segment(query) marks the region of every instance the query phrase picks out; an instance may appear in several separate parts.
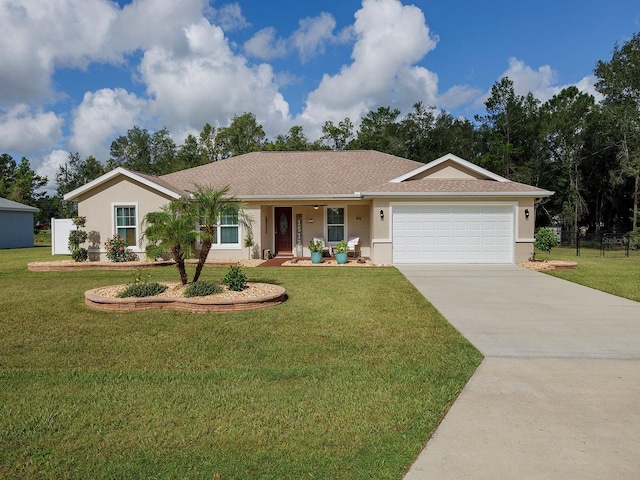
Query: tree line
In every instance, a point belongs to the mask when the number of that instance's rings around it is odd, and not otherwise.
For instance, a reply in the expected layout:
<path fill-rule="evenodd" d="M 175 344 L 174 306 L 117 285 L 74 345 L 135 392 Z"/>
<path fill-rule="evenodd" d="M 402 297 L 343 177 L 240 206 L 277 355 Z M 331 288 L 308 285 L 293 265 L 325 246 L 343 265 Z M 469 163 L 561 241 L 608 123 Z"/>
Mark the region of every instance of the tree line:
<path fill-rule="evenodd" d="M 69 215 L 73 208 L 61 200 L 63 195 L 110 170 L 120 166 L 143 173 L 161 175 L 255 151 L 289 151 L 371 149 L 426 163 L 450 152 L 512 180 L 555 191 L 555 195 L 540 202 L 536 211 L 538 225 L 562 225 L 571 236 L 581 227 L 591 232 L 606 231 L 624 232 L 637 228 L 640 187 L 640 33 L 624 44 L 615 46 L 610 60 L 597 62 L 594 72 L 597 78 L 596 88 L 601 96 L 601 101 L 573 86 L 565 88 L 544 103 L 532 95 L 516 95 L 512 80 L 505 77 L 494 84 L 485 105 L 485 113 L 468 120 L 417 102 L 406 116 L 388 105 L 369 112 L 360 119 L 358 129 L 349 117 L 339 122 L 326 121 L 322 128 L 322 136 L 315 140 L 308 139 L 302 126 L 297 125 L 269 140 L 252 112 L 234 116 L 228 126 L 217 128 L 207 123 L 198 135 L 189 134 L 181 145 L 176 145 L 166 127 L 154 132 L 136 126 L 112 142 L 109 159 L 102 163 L 92 156 L 81 159 L 77 153 L 69 155 L 68 162 L 60 167 L 56 175 L 57 192 L 52 198 L 37 192 L 48 180 L 35 174 L 24 157 L 19 165 L 7 154 L 0 155 L 0 196 L 42 208 L 41 218 Z"/>

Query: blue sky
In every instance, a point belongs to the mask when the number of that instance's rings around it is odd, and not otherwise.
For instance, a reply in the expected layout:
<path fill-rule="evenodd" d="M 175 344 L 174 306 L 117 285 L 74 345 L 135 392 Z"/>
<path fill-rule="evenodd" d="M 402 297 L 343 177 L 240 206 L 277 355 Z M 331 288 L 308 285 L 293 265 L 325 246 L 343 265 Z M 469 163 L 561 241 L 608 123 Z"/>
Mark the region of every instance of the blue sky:
<path fill-rule="evenodd" d="M 308 138 L 316 139 L 325 120 L 339 121 L 348 116 L 353 120 L 380 106 L 392 105 L 405 113 L 418 101 L 470 118 L 481 112 L 491 86 L 506 74 L 513 80 L 518 94 L 532 92 L 543 101 L 571 84 L 595 94 L 593 72 L 596 61 L 610 59 L 615 42 L 623 43 L 640 29 L 640 0 L 541 0 L 537 2 L 447 0 L 325 0 L 321 2 L 281 0 L 264 1 L 150 0 L 0 0 L 0 65 L 0 152 L 29 158 L 37 172 L 54 179 L 55 172 L 72 151 L 107 161 L 111 141 L 135 125 L 152 130 L 166 126 L 180 145 L 188 133 L 198 133 L 206 121 L 217 126 L 226 126 L 233 115 L 253 111 L 271 139 L 296 124 L 303 125 Z"/>

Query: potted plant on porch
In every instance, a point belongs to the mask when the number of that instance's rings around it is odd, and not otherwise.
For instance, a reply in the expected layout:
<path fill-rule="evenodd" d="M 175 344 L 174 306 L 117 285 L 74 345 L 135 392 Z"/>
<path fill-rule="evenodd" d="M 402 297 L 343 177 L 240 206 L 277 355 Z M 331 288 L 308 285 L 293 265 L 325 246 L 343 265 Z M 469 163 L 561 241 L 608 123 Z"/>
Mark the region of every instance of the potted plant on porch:
<path fill-rule="evenodd" d="M 342 240 L 333 248 L 335 254 L 336 260 L 338 264 L 346 264 L 348 259 L 348 245 L 346 241 Z"/>
<path fill-rule="evenodd" d="M 312 263 L 317 264 L 322 262 L 322 259 L 324 247 L 324 242 L 321 240 L 311 240 L 309 244 L 309 249 L 311 253 L 311 257 Z"/>

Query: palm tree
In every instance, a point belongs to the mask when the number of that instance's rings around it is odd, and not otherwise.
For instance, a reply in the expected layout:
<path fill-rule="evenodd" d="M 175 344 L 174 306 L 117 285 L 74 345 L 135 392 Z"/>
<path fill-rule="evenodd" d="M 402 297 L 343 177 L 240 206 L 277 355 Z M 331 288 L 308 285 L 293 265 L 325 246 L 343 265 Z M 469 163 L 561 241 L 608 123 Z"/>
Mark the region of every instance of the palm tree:
<path fill-rule="evenodd" d="M 238 223 L 251 232 L 253 220 L 245 213 L 245 206 L 237 197 L 228 195 L 229 186 L 217 190 L 208 186 L 197 186 L 197 191 L 191 192 L 192 197 L 187 208 L 192 218 L 200 224 L 200 237 L 202 245 L 193 281 L 197 281 L 210 251 L 218 228 L 221 216 L 232 216 L 238 218 Z"/>
<path fill-rule="evenodd" d="M 143 235 L 149 242 L 146 248 L 146 254 L 148 258 L 166 257 L 169 253 L 175 262 L 183 285 L 188 284 L 188 279 L 184 260 L 192 255 L 192 246 L 198 236 L 194 226 L 193 218 L 184 209 L 183 202 L 173 201 L 162 207 L 161 211 L 146 213 L 142 224 L 146 226 Z"/>

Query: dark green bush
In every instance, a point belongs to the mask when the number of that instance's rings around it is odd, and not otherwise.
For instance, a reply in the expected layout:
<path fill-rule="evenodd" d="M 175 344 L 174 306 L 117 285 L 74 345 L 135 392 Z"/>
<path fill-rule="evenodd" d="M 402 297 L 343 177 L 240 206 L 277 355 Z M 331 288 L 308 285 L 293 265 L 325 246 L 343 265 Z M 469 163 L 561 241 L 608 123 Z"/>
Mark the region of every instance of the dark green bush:
<path fill-rule="evenodd" d="M 185 291 L 185 297 L 192 297 L 205 296 L 214 294 L 221 293 L 223 289 L 219 284 L 209 281 L 200 281 L 189 284 Z"/>
<path fill-rule="evenodd" d="M 534 244 L 535 248 L 545 252 L 550 253 L 552 249 L 558 245 L 558 237 L 552 229 L 548 228 L 540 228 L 535 234 L 535 240 Z"/>
<path fill-rule="evenodd" d="M 164 292 L 167 288 L 166 286 L 156 282 L 142 282 L 140 283 L 135 283 L 128 285 L 126 289 L 118 295 L 119 298 L 136 297 L 145 297 L 154 296 Z"/>
<path fill-rule="evenodd" d="M 230 266 L 228 271 L 223 280 L 223 283 L 227 285 L 230 290 L 235 291 L 242 291 L 247 287 L 246 283 L 247 279 L 245 275 L 238 266 Z"/>
<path fill-rule="evenodd" d="M 72 258 L 75 262 L 83 262 L 87 260 L 88 258 L 88 250 L 84 248 L 78 248 L 73 250 L 71 254 Z"/>

